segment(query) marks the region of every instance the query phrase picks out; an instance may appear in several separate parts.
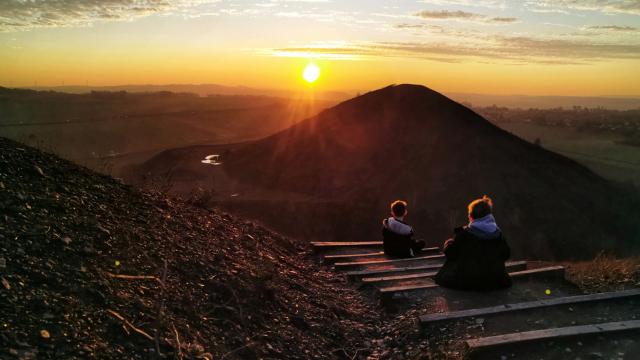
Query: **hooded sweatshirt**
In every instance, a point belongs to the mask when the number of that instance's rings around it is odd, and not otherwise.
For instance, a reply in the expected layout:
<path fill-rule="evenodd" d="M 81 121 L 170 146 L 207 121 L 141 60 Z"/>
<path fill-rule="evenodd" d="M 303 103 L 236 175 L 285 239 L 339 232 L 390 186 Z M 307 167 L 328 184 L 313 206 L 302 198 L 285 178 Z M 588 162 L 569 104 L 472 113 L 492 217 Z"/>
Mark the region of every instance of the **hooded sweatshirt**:
<path fill-rule="evenodd" d="M 510 249 L 499 228 L 496 224 L 494 217 L 490 214 L 484 217 L 472 220 L 465 228 L 455 228 L 453 241 L 447 241 L 444 251 L 447 259 L 434 278 L 436 283 L 445 287 L 468 290 L 493 290 L 507 287 L 511 285 L 511 280 L 505 269 L 505 261 L 510 257 Z"/>
<path fill-rule="evenodd" d="M 386 228 L 395 233 L 401 235 L 409 235 L 413 233 L 412 227 L 405 223 L 401 220 L 394 217 L 390 217 L 386 220 L 385 224 Z"/>
<path fill-rule="evenodd" d="M 469 232 L 481 239 L 492 239 L 496 238 L 501 234 L 501 230 L 497 225 L 494 217 L 491 213 L 481 218 L 474 219 L 468 224 L 468 228 Z"/>

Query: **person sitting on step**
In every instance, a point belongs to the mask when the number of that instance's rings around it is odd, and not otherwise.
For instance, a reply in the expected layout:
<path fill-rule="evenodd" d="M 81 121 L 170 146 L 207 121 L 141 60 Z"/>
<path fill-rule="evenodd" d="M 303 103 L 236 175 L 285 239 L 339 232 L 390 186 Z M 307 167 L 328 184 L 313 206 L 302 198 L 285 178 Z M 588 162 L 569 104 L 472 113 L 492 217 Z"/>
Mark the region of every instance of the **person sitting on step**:
<path fill-rule="evenodd" d="M 493 203 L 491 199 L 485 195 L 480 199 L 474 200 L 468 206 L 469 225 L 463 227 L 459 227 L 454 230 L 454 237 L 444 243 L 445 262 L 434 278 L 436 283 L 445 287 L 466 290 L 492 290 L 504 288 L 511 286 L 511 279 L 505 269 L 505 261 L 510 257 L 510 249 L 492 214 Z"/>
<path fill-rule="evenodd" d="M 403 221 L 408 214 L 406 201 L 398 200 L 391 203 L 391 217 L 384 219 L 382 231 L 384 254 L 395 257 L 413 257 L 418 251 L 424 247 L 425 242 L 413 239 L 413 228 Z"/>

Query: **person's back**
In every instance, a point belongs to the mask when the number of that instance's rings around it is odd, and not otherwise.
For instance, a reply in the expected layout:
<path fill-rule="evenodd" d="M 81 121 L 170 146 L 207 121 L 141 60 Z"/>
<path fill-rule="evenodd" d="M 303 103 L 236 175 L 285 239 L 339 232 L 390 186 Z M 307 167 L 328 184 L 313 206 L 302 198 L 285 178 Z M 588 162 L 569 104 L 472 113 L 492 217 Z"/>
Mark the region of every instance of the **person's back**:
<path fill-rule="evenodd" d="M 444 246 L 444 252 L 446 256 L 445 263 L 434 279 L 439 285 L 452 288 L 470 290 L 492 290 L 511 286 L 511 280 L 505 269 L 504 263 L 510 257 L 510 249 L 491 212 L 492 200 L 486 197 L 476 200 L 469 205 L 470 225 L 454 229 L 454 238 L 447 241 Z"/>
<path fill-rule="evenodd" d="M 404 217 L 408 214 L 406 202 L 398 200 L 391 204 L 391 217 L 384 219 L 382 230 L 384 251 L 386 255 L 396 257 L 411 257 L 424 246 L 424 242 L 413 240 L 413 228 L 404 222 Z"/>

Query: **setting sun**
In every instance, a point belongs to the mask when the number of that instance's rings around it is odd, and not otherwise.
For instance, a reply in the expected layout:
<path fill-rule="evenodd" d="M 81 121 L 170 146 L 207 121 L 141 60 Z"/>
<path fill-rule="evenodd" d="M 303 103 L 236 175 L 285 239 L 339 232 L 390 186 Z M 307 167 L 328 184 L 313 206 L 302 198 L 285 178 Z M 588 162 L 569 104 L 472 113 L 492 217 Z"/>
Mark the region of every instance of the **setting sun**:
<path fill-rule="evenodd" d="M 312 63 L 309 63 L 305 68 L 303 72 L 303 79 L 309 83 L 314 83 L 319 78 L 320 74 L 320 68 L 316 65 Z"/>

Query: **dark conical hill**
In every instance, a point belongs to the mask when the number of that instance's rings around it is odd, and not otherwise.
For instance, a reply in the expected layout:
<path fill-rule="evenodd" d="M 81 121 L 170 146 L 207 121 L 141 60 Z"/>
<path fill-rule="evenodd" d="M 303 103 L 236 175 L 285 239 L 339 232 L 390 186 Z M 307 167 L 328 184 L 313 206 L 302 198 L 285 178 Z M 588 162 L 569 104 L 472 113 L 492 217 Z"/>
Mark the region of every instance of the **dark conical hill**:
<path fill-rule="evenodd" d="M 635 246 L 638 228 L 631 219 L 639 213 L 632 203 L 636 201 L 626 196 L 611 184 L 574 161 L 527 142 L 495 126 L 471 110 L 426 87 L 415 85 L 389 86 L 354 98 L 281 132 L 233 151 L 224 162 L 227 172 L 241 181 L 265 188 L 296 191 L 334 202 L 336 208 L 356 226 L 336 228 L 328 225 L 325 233 L 315 234 L 320 238 L 369 238 L 378 236 L 379 219 L 387 213 L 387 203 L 399 197 L 410 201 L 410 221 L 421 236 L 434 244 L 444 240 L 454 227 L 465 221 L 465 205 L 473 199 L 487 193 L 494 198 L 496 215 L 518 256 L 567 258 L 589 256 L 601 250 L 618 252 Z"/>

